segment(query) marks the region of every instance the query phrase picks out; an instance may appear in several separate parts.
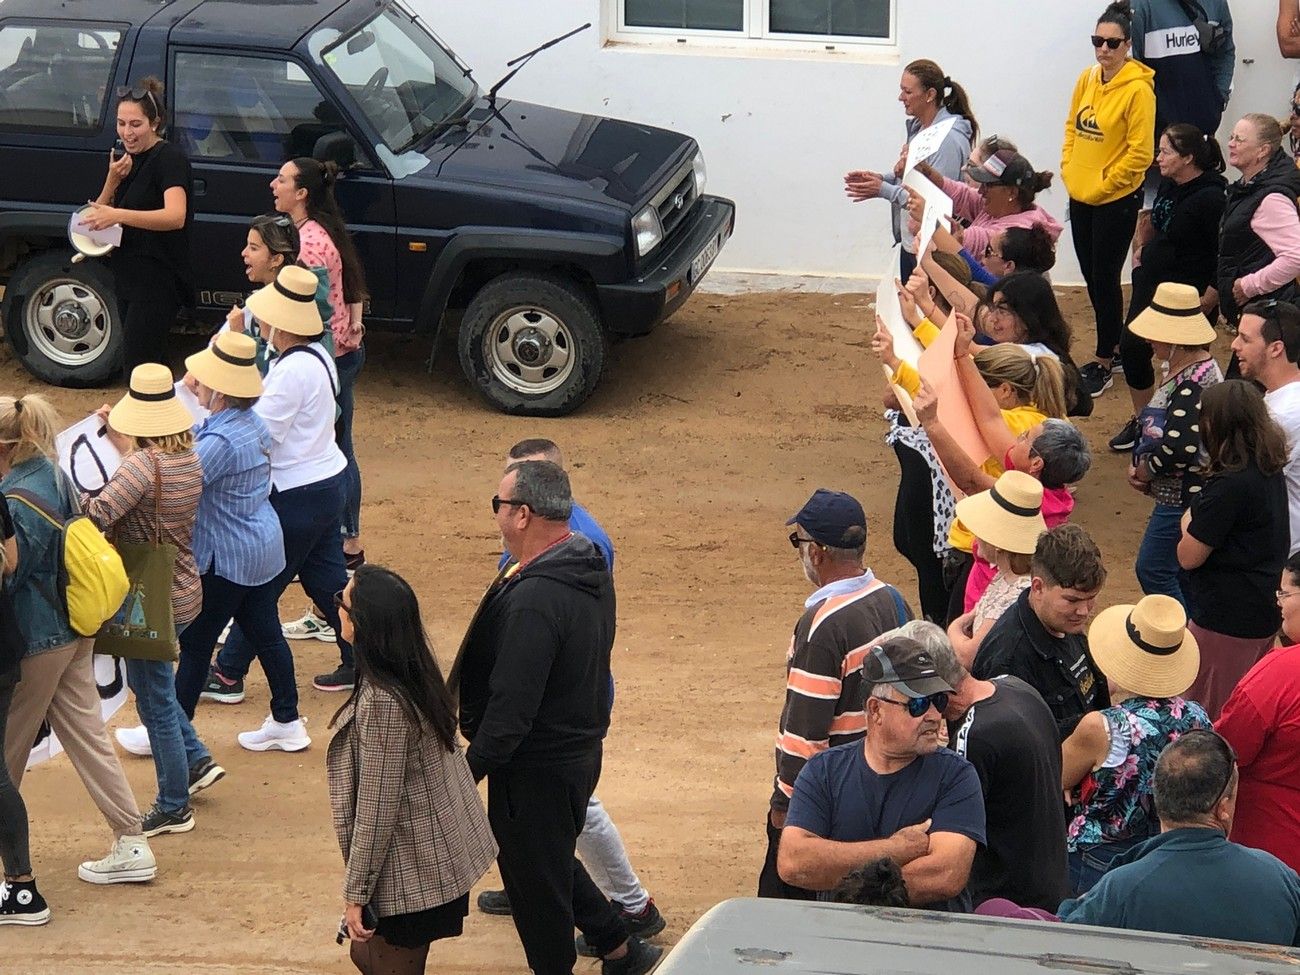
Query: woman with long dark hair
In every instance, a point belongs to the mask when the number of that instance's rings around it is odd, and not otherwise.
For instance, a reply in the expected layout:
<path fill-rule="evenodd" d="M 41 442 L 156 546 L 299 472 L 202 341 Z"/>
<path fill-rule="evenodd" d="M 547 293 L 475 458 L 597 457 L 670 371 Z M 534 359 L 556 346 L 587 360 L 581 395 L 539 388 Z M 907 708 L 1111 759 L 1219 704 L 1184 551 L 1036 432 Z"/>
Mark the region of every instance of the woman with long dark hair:
<path fill-rule="evenodd" d="M 1274 591 L 1289 550 L 1288 502 L 1283 469 L 1289 457 L 1285 434 L 1273 419 L 1258 388 L 1244 380 L 1228 380 L 1206 390 L 1201 397 L 1200 427 L 1208 462 L 1205 466 L 1207 480 L 1182 520 L 1182 537 L 1177 546 L 1178 562 L 1186 574 L 1184 588 L 1189 603 L 1190 629 L 1201 648 L 1200 671 L 1186 696 L 1200 702 L 1213 720 L 1244 674 L 1271 649 L 1282 620 Z"/>
<path fill-rule="evenodd" d="M 327 765 L 333 820 L 346 867 L 343 891 L 345 912 L 340 932 L 351 939 L 351 960 L 363 975 L 424 972 L 431 941 L 460 936 L 468 909 L 468 891 L 492 863 L 497 850 L 462 749 L 457 744 L 455 707 L 427 638 L 415 593 L 399 575 L 379 566 L 361 565 L 337 599 L 343 635 L 353 643 L 358 675 L 352 693 L 330 723 L 337 731 L 328 748 Z"/>
<path fill-rule="evenodd" d="M 339 382 L 338 398 L 340 413 L 336 430 L 336 439 L 347 460 L 347 497 L 343 522 L 344 548 L 350 570 L 365 561 L 360 532 L 361 480 L 353 443 L 354 384 L 365 362 L 363 305 L 368 296 L 362 262 L 349 233 L 334 192 L 339 167 L 332 162 L 321 162 L 309 157 L 299 157 L 284 164 L 271 184 L 276 210 L 291 217 L 300 235 L 299 263 L 309 268 L 326 267 L 330 281 L 329 299 L 333 312 L 326 326 L 332 332 Z"/>
<path fill-rule="evenodd" d="M 1130 0 L 1119 0 L 1109 4 L 1097 21 L 1091 39 L 1097 61 L 1078 77 L 1065 127 L 1062 178 L 1069 194 L 1069 217 L 1075 249 L 1096 320 L 1095 358 L 1080 369 L 1084 390 L 1095 398 L 1111 385 L 1113 367 L 1124 322 L 1124 302 L 1120 275 L 1137 223 L 1145 175 L 1153 160 L 1156 101 L 1152 69 L 1129 56 L 1133 44 Z"/>
<path fill-rule="evenodd" d="M 1213 293 L 1218 255 L 1219 224 L 1224 210 L 1226 179 L 1221 175 L 1227 167 L 1218 143 L 1195 127 L 1182 123 L 1169 126 L 1160 136 L 1155 160 L 1162 178 L 1148 219 L 1139 222 L 1135 255 L 1138 262 L 1132 273 L 1132 287 L 1127 322 L 1131 322 L 1152 303 L 1158 284 L 1169 281 L 1191 285 L 1202 295 L 1201 311 L 1210 316 L 1217 302 Z M 1155 387 L 1152 344 L 1132 333 L 1126 325 L 1119 344 L 1124 376 L 1133 404 L 1133 416 L 1109 442 L 1110 449 L 1120 452 L 1133 449 L 1140 434 L 1137 418 L 1150 401 Z"/>

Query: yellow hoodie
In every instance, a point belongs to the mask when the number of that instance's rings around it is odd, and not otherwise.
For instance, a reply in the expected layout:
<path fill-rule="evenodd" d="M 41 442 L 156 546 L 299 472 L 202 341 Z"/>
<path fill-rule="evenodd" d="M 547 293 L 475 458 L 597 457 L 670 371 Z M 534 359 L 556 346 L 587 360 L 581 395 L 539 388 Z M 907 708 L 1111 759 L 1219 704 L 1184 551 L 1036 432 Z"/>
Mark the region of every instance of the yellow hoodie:
<path fill-rule="evenodd" d="M 1062 179 L 1071 198 L 1090 205 L 1100 205 L 1116 201 L 1139 190 L 1154 157 L 1155 96 L 1152 69 L 1130 58 L 1108 83 L 1102 83 L 1101 65 L 1094 65 L 1083 73 L 1076 84 L 1066 125 L 1062 162 Z"/>

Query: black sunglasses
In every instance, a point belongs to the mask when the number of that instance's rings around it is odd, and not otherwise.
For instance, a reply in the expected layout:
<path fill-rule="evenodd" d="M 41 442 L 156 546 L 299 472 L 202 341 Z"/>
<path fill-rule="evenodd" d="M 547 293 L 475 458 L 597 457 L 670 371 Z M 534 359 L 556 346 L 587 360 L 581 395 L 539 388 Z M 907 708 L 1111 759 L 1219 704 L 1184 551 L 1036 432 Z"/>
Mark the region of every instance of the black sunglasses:
<path fill-rule="evenodd" d="M 156 113 L 158 110 L 158 104 L 153 92 L 146 88 L 140 87 L 121 86 L 116 89 L 116 94 L 119 99 L 128 99 L 136 101 L 142 101 L 147 98 L 154 107 Z"/>
<path fill-rule="evenodd" d="M 945 692 L 938 692 L 925 697 L 915 698 L 909 698 L 905 701 L 900 701 L 887 698 L 872 698 L 879 701 L 907 708 L 908 715 L 915 719 L 923 717 L 928 711 L 932 704 L 941 715 L 949 702 L 949 694 Z"/>
<path fill-rule="evenodd" d="M 801 537 L 797 530 L 791 532 L 788 537 L 792 547 L 798 550 L 802 544 L 810 544 L 817 545 L 824 548 L 821 544 L 810 538 Z"/>
<path fill-rule="evenodd" d="M 1300 116 L 1300 105 L 1292 103 L 1290 109 L 1290 113 L 1293 117 Z"/>
<path fill-rule="evenodd" d="M 1126 43 L 1126 39 L 1120 38 L 1105 38 L 1099 35 L 1091 35 L 1092 46 L 1098 49 L 1105 46 L 1112 50 L 1117 50 L 1122 44 Z"/>
<path fill-rule="evenodd" d="M 339 590 L 334 594 L 333 599 L 336 610 L 347 612 L 350 616 L 350 608 L 344 601 L 344 590 Z"/>
<path fill-rule="evenodd" d="M 522 507 L 528 504 L 525 502 L 509 499 L 504 499 L 494 495 L 491 502 L 492 506 L 492 510 L 494 514 L 498 513 L 502 506 L 515 506 Z"/>

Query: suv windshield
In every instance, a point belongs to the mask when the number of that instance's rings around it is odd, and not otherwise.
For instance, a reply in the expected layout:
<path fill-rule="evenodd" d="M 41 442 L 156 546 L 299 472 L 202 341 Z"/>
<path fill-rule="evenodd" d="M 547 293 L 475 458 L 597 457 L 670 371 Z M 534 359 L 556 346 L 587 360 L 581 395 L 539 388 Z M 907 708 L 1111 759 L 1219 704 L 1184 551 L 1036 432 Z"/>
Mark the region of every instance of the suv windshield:
<path fill-rule="evenodd" d="M 308 43 L 313 59 L 336 78 L 351 93 L 362 113 L 371 121 L 386 146 L 396 152 L 416 143 L 440 122 L 456 114 L 476 90 L 476 84 L 452 53 L 400 8 L 390 6 L 358 30 L 344 38 L 337 29 L 324 28 L 314 33 Z"/>

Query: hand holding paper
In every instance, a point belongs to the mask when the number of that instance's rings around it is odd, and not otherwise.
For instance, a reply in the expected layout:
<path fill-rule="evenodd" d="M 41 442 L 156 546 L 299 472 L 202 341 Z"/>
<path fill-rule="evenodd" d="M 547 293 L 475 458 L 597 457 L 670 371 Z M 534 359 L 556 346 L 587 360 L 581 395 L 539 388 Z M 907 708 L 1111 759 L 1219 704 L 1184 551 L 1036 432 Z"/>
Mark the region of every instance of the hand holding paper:
<path fill-rule="evenodd" d="M 953 204 L 951 199 L 929 180 L 913 169 L 906 174 L 903 181 L 904 186 L 918 194 L 925 202 L 920 222 L 920 228 L 917 239 L 916 254 L 924 254 L 928 249 L 930 240 L 940 220 L 952 216 Z"/>

